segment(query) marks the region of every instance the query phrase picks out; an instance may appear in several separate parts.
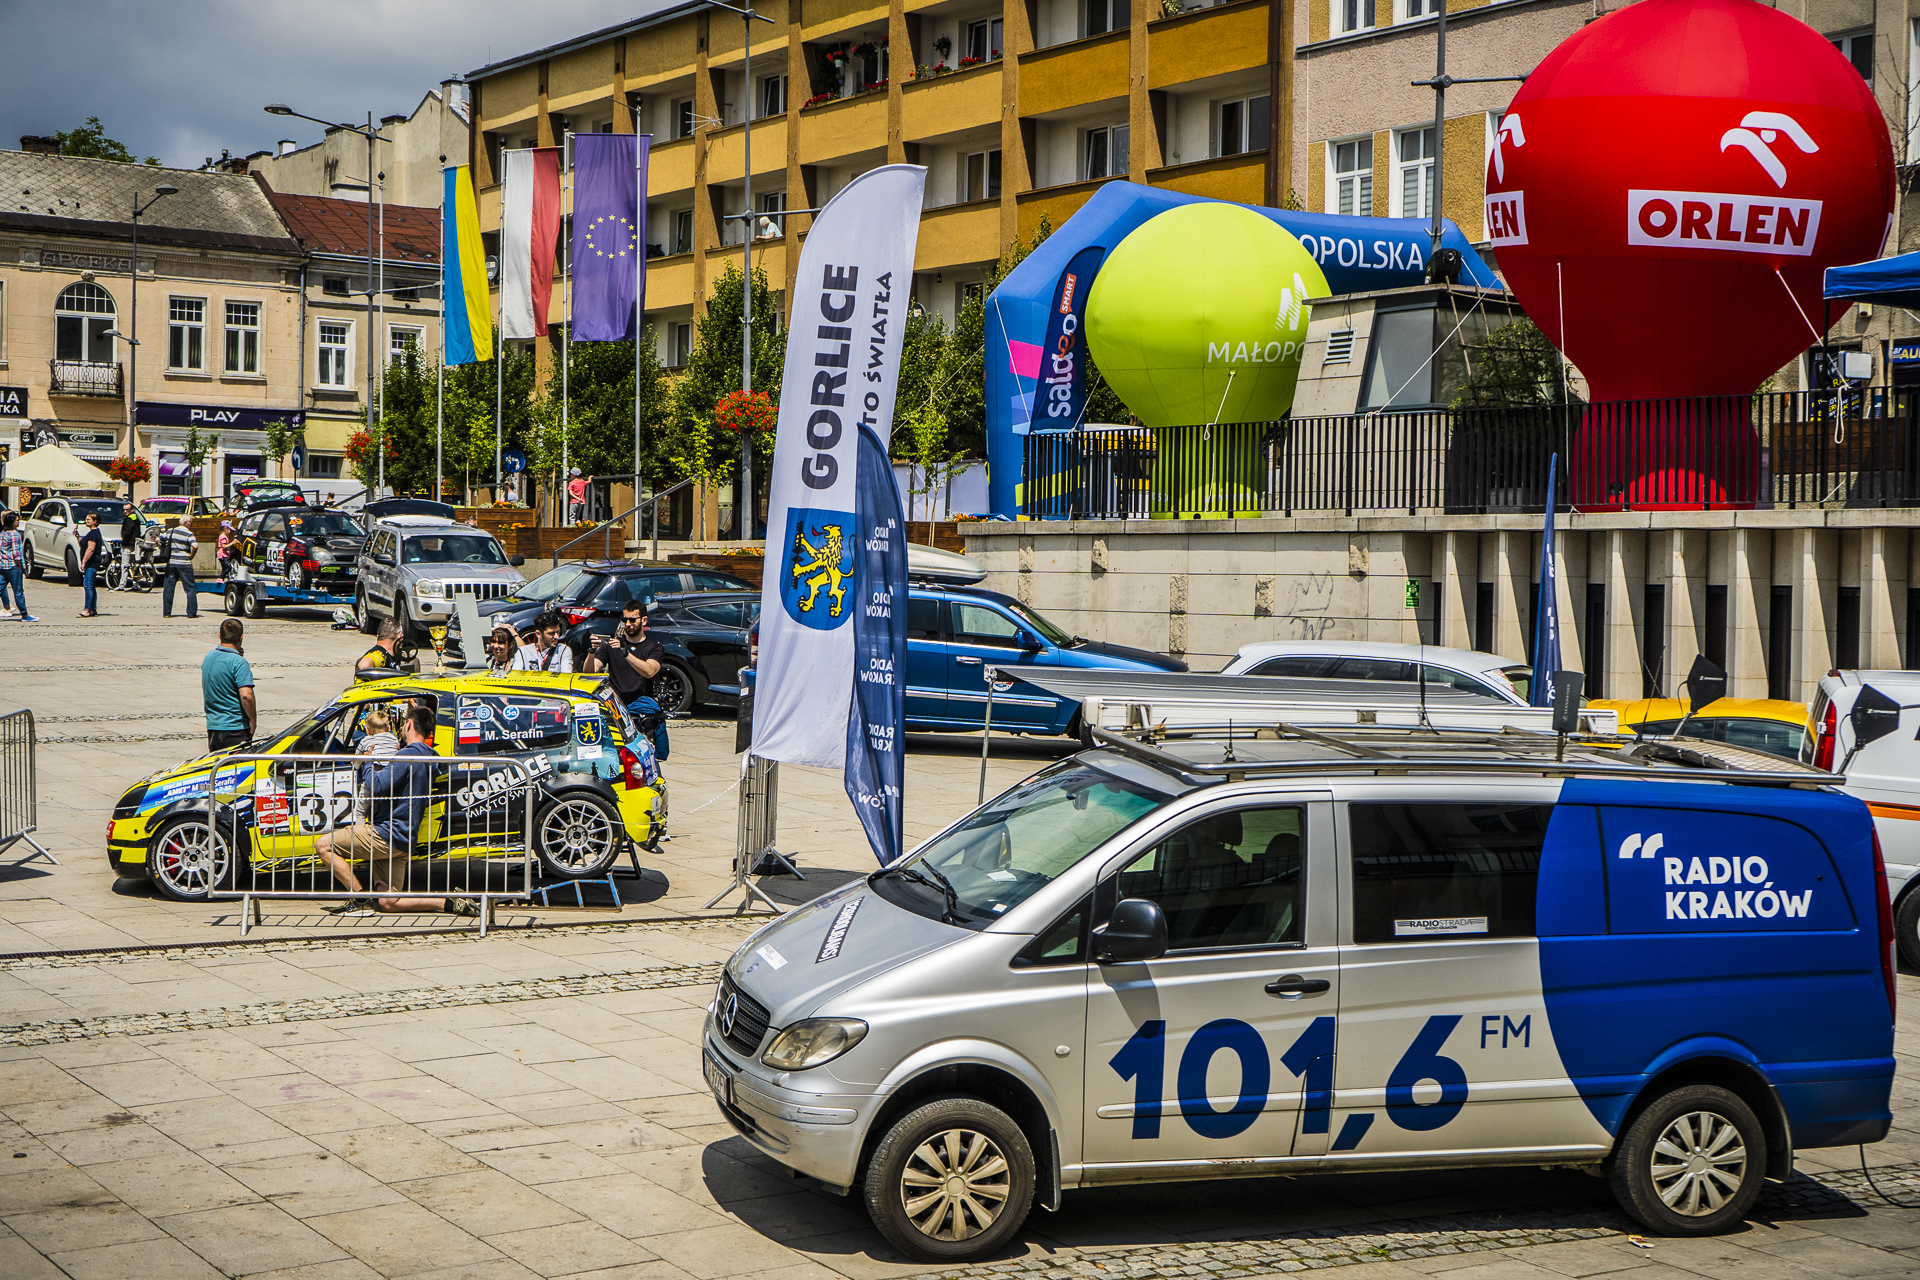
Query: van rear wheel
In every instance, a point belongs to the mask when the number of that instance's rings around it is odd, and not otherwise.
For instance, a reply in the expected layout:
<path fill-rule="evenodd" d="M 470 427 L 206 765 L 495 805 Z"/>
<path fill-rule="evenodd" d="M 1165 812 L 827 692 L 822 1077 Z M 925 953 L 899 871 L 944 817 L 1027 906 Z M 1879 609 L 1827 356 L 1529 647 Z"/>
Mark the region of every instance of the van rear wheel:
<path fill-rule="evenodd" d="M 1920 970 L 1920 887 L 1902 897 L 1895 914 L 1895 932 L 1899 956 L 1911 968 Z"/>
<path fill-rule="evenodd" d="M 892 1245 L 916 1260 L 938 1263 L 982 1260 L 1000 1251 L 1023 1225 L 1031 1209 L 1035 1184 L 1035 1161 L 1025 1135 L 1006 1113 L 978 1099 L 949 1096 L 920 1106 L 898 1119 L 874 1149 L 865 1179 L 864 1194 L 871 1221 Z"/>
<path fill-rule="evenodd" d="M 1613 1193 L 1623 1209 L 1653 1232 L 1668 1236 L 1702 1236 L 1720 1233 L 1743 1219 L 1761 1190 L 1766 1162 L 1766 1140 L 1760 1124 L 1750 1107 L 1733 1092 L 1717 1086 L 1698 1084 L 1680 1087 L 1658 1097 L 1633 1120 L 1617 1148 L 1610 1176 Z"/>

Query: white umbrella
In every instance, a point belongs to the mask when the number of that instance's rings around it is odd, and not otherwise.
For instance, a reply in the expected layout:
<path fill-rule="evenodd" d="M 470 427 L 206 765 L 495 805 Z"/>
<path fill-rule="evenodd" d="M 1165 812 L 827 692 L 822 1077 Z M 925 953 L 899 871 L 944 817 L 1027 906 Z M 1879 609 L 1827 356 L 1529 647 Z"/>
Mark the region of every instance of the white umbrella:
<path fill-rule="evenodd" d="M 68 488 L 111 490 L 118 486 L 101 469 L 56 445 L 43 445 L 24 454 L 7 466 L 4 482 L 9 485 L 51 489 Z"/>

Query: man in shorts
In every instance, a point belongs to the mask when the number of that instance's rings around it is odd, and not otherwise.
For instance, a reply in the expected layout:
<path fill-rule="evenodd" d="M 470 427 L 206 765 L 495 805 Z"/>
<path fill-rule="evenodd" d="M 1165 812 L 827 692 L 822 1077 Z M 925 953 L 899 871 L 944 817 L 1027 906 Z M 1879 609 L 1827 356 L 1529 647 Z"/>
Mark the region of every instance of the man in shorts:
<path fill-rule="evenodd" d="M 399 723 L 403 745 L 397 753 L 362 768 L 362 783 L 369 797 L 368 819 L 319 836 L 315 849 L 333 872 L 355 895 L 365 892 L 348 859 L 364 859 L 373 899 L 356 898 L 335 909 L 336 913 L 442 913 L 477 917 L 479 907 L 470 899 L 400 896 L 392 891 L 404 889 L 419 827 L 429 805 L 435 754 L 432 743 L 435 721 L 434 709 L 416 703 L 408 708 Z"/>

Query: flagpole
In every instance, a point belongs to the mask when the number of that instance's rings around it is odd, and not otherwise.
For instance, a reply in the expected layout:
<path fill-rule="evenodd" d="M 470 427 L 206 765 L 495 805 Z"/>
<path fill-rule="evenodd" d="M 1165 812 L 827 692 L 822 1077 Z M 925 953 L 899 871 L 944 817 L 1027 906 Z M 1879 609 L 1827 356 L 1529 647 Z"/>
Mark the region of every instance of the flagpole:
<path fill-rule="evenodd" d="M 636 544 L 641 540 L 643 527 L 640 509 L 642 483 L 641 408 L 642 404 L 641 353 L 646 247 L 641 231 L 645 216 L 645 170 L 642 153 L 638 106 L 630 104 L 633 116 L 635 163 L 635 288 L 633 321 L 634 371 L 634 398 L 633 539 Z"/>
<path fill-rule="evenodd" d="M 439 330 L 439 355 L 436 372 L 436 458 L 434 496 L 435 501 L 441 501 L 443 492 L 444 371 L 446 363 L 446 334 L 448 305 L 446 287 L 446 210 L 444 164 L 446 157 L 442 154 L 443 178 L 441 185 L 440 285 L 439 292 L 442 309 Z"/>
<path fill-rule="evenodd" d="M 566 328 L 563 335 L 562 390 L 562 459 L 560 471 L 560 504 L 563 524 L 570 495 L 568 490 L 570 393 L 569 384 L 571 333 L 570 233 L 565 239 L 570 242 L 563 248 L 562 268 L 563 276 L 563 309 L 566 319 Z M 562 214 L 570 229 L 571 187 L 571 155 L 573 132 L 568 130 L 563 139 Z"/>

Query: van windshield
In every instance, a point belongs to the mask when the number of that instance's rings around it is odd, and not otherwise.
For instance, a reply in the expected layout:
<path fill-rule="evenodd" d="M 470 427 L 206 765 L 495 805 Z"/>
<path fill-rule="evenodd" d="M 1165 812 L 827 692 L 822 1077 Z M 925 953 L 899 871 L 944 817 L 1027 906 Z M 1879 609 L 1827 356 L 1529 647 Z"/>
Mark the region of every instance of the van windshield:
<path fill-rule="evenodd" d="M 891 902 L 926 916 L 979 930 L 1024 901 L 1121 830 L 1167 803 L 1172 797 L 1070 760 L 1046 769 L 981 808 L 921 851 L 917 857 L 875 874 L 871 884 Z"/>

